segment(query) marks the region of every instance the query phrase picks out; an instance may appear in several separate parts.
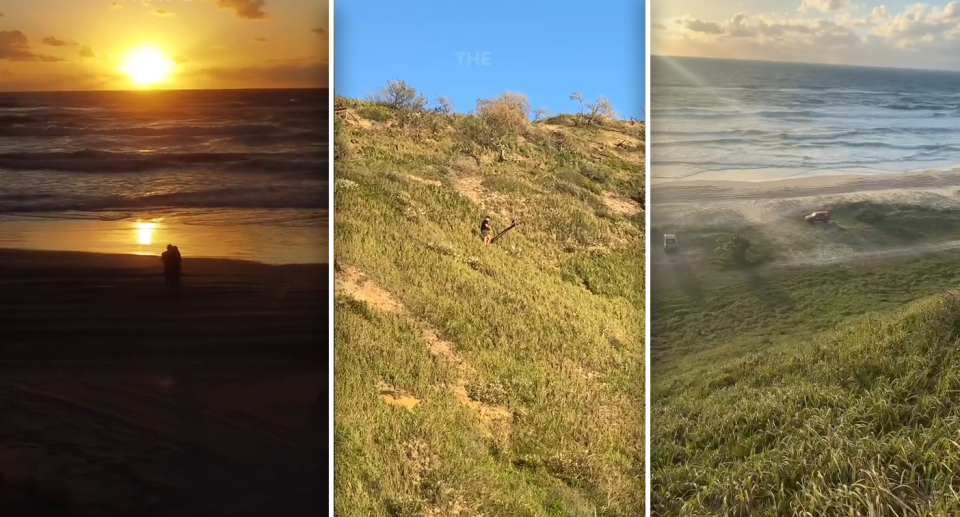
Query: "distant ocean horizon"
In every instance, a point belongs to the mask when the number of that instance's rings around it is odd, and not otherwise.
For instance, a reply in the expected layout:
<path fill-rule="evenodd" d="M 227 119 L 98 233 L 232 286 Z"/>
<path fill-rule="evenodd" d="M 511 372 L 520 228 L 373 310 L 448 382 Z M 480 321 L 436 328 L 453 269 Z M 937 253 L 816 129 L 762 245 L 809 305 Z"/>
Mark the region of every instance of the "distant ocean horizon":
<path fill-rule="evenodd" d="M 66 239 L 31 236 L 32 227 L 51 233 L 51 221 L 59 221 L 55 228 L 91 232 L 129 227 L 143 240 L 125 245 L 129 252 L 145 252 L 158 246 L 151 238 L 142 237 L 145 226 L 171 238 L 196 239 L 195 254 L 279 262 L 308 261 L 307 256 L 324 262 L 327 230 L 328 146 L 328 89 L 278 89 L 270 90 L 177 90 L 57 92 L 0 92 L 0 247 L 37 247 L 60 249 Z M 105 239 L 90 233 L 88 251 L 117 251 L 123 237 L 109 237 L 110 246 L 97 244 Z M 218 247 L 209 242 L 209 235 L 219 235 L 224 244 Z M 290 249 L 306 246 L 316 249 L 290 253 Z M 46 227 L 28 224 L 44 220 Z"/>
<path fill-rule="evenodd" d="M 954 169 L 960 165 L 960 72 L 681 57 L 651 56 L 651 130 L 650 173 L 653 180 L 767 180 L 841 174 L 882 174 Z"/>

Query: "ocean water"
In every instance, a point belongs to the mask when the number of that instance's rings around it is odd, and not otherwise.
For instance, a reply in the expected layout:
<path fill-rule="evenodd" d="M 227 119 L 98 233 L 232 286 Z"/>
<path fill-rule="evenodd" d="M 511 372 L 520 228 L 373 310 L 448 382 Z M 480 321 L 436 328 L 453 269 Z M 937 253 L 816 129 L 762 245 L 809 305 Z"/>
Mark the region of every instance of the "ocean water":
<path fill-rule="evenodd" d="M 960 73 L 946 72 L 688 58 L 657 57 L 651 57 L 650 172 L 653 180 L 716 179 L 764 180 L 827 174 L 880 174 L 954 169 L 960 164 Z"/>
<path fill-rule="evenodd" d="M 50 92 L 0 93 L 0 247 L 11 247 L 130 253 L 154 253 L 171 240 L 189 255 L 259 260 L 272 263 L 326 261 L 328 162 L 328 90 L 237 90 L 227 91 Z"/>

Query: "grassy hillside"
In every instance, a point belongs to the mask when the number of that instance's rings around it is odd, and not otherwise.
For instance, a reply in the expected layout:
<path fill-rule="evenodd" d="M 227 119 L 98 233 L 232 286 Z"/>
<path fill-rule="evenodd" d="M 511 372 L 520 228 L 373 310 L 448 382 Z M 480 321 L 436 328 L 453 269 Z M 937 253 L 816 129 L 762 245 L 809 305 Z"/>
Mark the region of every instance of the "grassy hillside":
<path fill-rule="evenodd" d="M 577 116 L 563 116 L 524 125 L 514 136 L 495 142 L 476 135 L 483 122 L 477 115 L 444 114 L 339 98 L 336 124 L 335 237 L 338 289 L 335 317 L 336 515 L 635 516 L 643 513 L 644 287 L 643 212 L 635 199 L 643 199 L 643 124 L 609 120 L 587 125 Z M 515 219 L 523 223 L 492 246 L 483 245 L 478 226 L 485 215 L 491 216 L 495 233 Z"/>
<path fill-rule="evenodd" d="M 824 266 L 790 267 L 685 268 L 668 262 L 658 265 L 651 291 L 652 354 L 651 469 L 652 514 L 657 515 L 960 515 L 960 352 L 960 298 L 946 290 L 960 282 L 960 253 L 924 250 L 915 256 L 883 255 Z M 865 203 L 838 214 L 838 226 L 874 244 L 872 251 L 911 240 L 923 244 L 951 239 L 957 228 L 951 210 L 926 210 L 910 205 L 898 205 L 895 220 L 865 216 L 875 206 Z M 757 241 L 773 256 L 784 255 L 781 247 L 758 230 Z M 886 204 L 879 213 L 893 213 Z"/>
<path fill-rule="evenodd" d="M 960 515 L 960 442 L 960 297 L 950 292 L 885 315 L 869 316 L 821 336 L 755 353 L 668 383 L 657 390 L 652 412 L 652 509 L 655 515 L 693 515 L 716 514 L 737 516 L 810 515 Z"/>

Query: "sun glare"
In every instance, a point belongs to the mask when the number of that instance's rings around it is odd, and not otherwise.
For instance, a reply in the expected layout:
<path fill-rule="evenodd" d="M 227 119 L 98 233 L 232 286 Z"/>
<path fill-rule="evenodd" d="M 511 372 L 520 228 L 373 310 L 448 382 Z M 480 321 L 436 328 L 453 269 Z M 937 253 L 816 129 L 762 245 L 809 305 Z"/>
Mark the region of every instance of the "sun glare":
<path fill-rule="evenodd" d="M 152 222 L 138 222 L 134 224 L 137 231 L 138 240 L 141 245 L 150 245 L 152 242 L 152 237 L 153 231 L 157 228 L 157 224 Z"/>
<path fill-rule="evenodd" d="M 173 71 L 174 65 L 171 59 L 158 50 L 150 48 L 146 48 L 133 51 L 126 55 L 120 66 L 120 71 L 129 76 L 134 83 L 140 86 L 148 86 L 168 80 Z"/>

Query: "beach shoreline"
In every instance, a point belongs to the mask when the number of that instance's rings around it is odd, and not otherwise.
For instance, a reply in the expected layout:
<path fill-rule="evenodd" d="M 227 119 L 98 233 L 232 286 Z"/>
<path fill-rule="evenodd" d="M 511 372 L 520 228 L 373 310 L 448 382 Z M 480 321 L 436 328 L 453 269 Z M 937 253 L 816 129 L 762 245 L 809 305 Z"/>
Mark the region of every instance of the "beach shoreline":
<path fill-rule="evenodd" d="M 267 356 L 271 353 L 293 353 L 298 361 L 306 359 L 326 334 L 327 267 L 323 264 L 296 264 L 274 265 L 231 259 L 184 258 L 180 293 L 164 291 L 161 262 L 158 255 L 115 255 L 94 253 L 0 249 L 0 322 L 9 337 L 2 345 L 4 359 L 36 357 L 51 358 L 149 355 L 159 358 L 167 353 L 228 354 L 240 352 Z"/>
<path fill-rule="evenodd" d="M 747 181 L 735 178 L 724 180 L 688 180 L 655 182 L 651 189 L 651 204 L 655 209 L 658 204 L 697 202 L 790 199 L 796 198 L 880 192 L 912 191 L 934 190 L 960 186 L 960 168 L 945 172 L 928 171 L 915 173 L 889 174 L 860 174 L 842 173 L 794 178 L 759 181 Z"/>
<path fill-rule="evenodd" d="M 184 515 L 205 507 L 221 515 L 314 514 L 321 509 L 321 497 L 315 490 L 324 470 L 328 374 L 323 367 L 327 334 L 327 265 L 269 265 L 242 260 L 184 258 L 180 295 L 165 291 L 159 256 L 0 249 L 0 365 L 0 472 L 7 482 L 0 492 L 0 513 L 56 503 L 66 505 L 70 515 Z"/>

